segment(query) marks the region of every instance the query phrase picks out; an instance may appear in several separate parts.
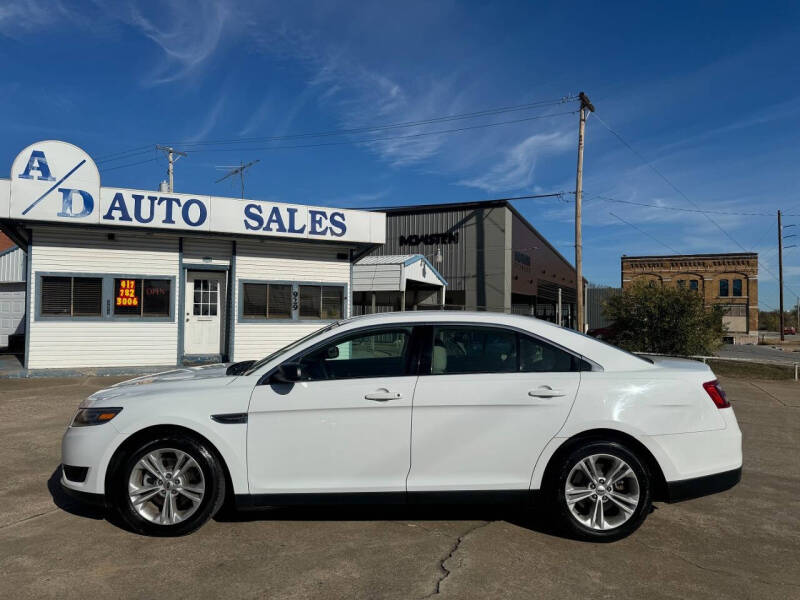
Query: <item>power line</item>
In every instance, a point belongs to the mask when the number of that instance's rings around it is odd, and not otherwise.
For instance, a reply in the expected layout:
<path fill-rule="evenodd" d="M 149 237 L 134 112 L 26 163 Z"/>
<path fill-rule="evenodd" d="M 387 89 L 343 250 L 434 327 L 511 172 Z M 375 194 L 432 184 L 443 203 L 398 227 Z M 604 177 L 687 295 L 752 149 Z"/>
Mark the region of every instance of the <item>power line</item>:
<path fill-rule="evenodd" d="M 616 218 L 622 222 L 630 226 L 638 231 L 654 240 L 661 245 L 665 247 L 675 254 L 682 254 L 681 252 L 670 246 L 653 235 L 640 228 L 634 224 L 611 212 L 609 212 L 610 215 Z"/>
<path fill-rule="evenodd" d="M 726 230 L 695 202 L 691 199 L 679 188 L 660 171 L 645 157 L 631 146 L 620 134 L 615 131 L 598 116 L 594 113 L 597 120 L 627 148 L 655 173 L 677 193 L 688 202 L 701 212 L 702 215 L 711 223 L 724 235 L 744 252 L 750 252 L 737 240 L 726 231 Z M 760 266 L 771 275 L 777 279 L 777 275 L 759 260 Z M 799 295 L 787 286 L 785 287 L 795 295 Z"/>
<path fill-rule="evenodd" d="M 770 213 L 744 212 L 722 211 L 717 211 L 676 207 L 672 206 L 656 205 L 639 202 L 608 197 L 601 195 L 596 195 L 591 198 L 605 201 L 652 208 L 681 212 L 695 213 L 699 214 L 702 213 L 733 216 L 750 216 L 769 217 L 773 219 L 774 215 Z"/>
<path fill-rule="evenodd" d="M 459 113 L 418 120 L 361 127 L 309 132 L 279 136 L 258 137 L 192 141 L 186 140 L 180 143 L 185 147 L 197 147 L 211 145 L 241 144 L 249 143 L 335 136 L 411 127 L 436 123 L 475 118 L 529 110 L 539 107 L 563 104 L 576 101 L 576 97 L 567 95 L 559 99 L 532 102 L 524 104 L 498 107 L 464 113 Z M 98 157 L 95 162 L 100 163 L 118 160 L 146 153 L 153 146 L 149 144 L 144 146 L 140 146 Z"/>
<path fill-rule="evenodd" d="M 404 135 L 339 141 L 333 142 L 324 142 L 312 144 L 305 144 L 253 147 L 219 148 L 210 149 L 206 148 L 197 149 L 188 151 L 192 153 L 203 152 L 259 151 L 285 149 L 298 149 L 355 144 L 355 145 L 375 142 L 417 138 L 435 135 L 441 135 L 497 126 L 527 122 L 551 117 L 555 117 L 570 114 L 574 114 L 578 111 L 567 111 L 556 113 L 551 113 L 518 119 L 441 130 Z"/>
<path fill-rule="evenodd" d="M 340 135 L 346 135 L 420 126 L 430 124 L 475 118 L 528 110 L 539 107 L 563 104 L 576 100 L 568 95 L 558 100 L 552 100 L 536 102 L 520 105 L 500 107 L 472 112 L 447 115 L 414 121 L 410 121 L 354 128 L 350 128 L 301 133 L 278 136 L 239 138 L 187 142 L 183 142 L 182 146 L 195 146 L 249 143 L 335 136 Z"/>
<path fill-rule="evenodd" d="M 159 160 L 157 156 L 149 159 L 121 165 L 100 169 L 104 173 L 118 169 L 134 166 L 147 163 L 152 162 Z"/>

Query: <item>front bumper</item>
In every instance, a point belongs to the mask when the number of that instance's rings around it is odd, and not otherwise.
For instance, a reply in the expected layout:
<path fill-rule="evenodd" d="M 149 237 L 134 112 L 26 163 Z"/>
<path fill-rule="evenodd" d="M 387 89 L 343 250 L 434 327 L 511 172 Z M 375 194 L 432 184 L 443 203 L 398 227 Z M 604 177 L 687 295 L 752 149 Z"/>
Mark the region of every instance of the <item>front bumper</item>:
<path fill-rule="evenodd" d="M 62 439 L 62 446 L 61 451 L 62 464 L 77 468 L 87 468 L 86 473 L 82 480 L 72 480 L 65 477 L 62 469 L 61 485 L 75 492 L 104 495 L 105 489 L 105 479 L 106 469 L 113 453 L 125 437 L 110 423 L 106 423 L 101 425 L 82 427 L 68 427 Z"/>
<path fill-rule="evenodd" d="M 62 477 L 60 482 L 62 490 L 70 497 L 84 504 L 90 505 L 97 508 L 106 509 L 106 500 L 103 494 L 92 493 L 78 490 L 70 487 L 71 482 L 65 478 L 62 472 Z"/>
<path fill-rule="evenodd" d="M 741 466 L 739 468 L 719 473 L 689 479 L 667 482 L 667 501 L 671 503 L 717 493 L 727 490 L 738 484 L 741 479 Z"/>

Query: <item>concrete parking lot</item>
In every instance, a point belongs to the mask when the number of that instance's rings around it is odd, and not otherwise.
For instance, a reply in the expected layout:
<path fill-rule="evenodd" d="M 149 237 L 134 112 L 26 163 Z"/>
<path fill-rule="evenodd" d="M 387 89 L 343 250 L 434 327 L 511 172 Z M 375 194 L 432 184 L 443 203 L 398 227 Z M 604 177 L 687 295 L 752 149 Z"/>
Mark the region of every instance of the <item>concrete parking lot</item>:
<path fill-rule="evenodd" d="M 119 529 L 98 513 L 71 502 L 59 492 L 57 484 L 61 433 L 81 398 L 119 379 L 96 378 L 0 380 L 0 598 L 183 598 L 228 597 L 267 598 L 521 598 L 800 598 L 800 385 L 793 382 L 724 381 L 744 433 L 745 464 L 742 483 L 727 493 L 673 505 L 659 504 L 639 532 L 619 543 L 596 545 L 557 537 L 537 516 L 480 508 L 275 509 L 211 522 L 194 535 L 176 539 L 149 539 Z"/>

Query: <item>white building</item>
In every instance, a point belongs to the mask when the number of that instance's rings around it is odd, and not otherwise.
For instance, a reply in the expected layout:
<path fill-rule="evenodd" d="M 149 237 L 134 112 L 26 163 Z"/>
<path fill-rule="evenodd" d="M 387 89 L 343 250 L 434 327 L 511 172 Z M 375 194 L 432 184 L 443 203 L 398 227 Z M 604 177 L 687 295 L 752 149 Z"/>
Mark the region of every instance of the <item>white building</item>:
<path fill-rule="evenodd" d="M 70 143 L 46 140 L 24 149 L 13 162 L 10 180 L 0 180 L 0 225 L 13 241 L 27 250 L 25 367 L 31 372 L 52 369 L 107 369 L 177 365 L 215 360 L 243 360 L 261 357 L 328 322 L 351 315 L 351 261 L 362 250 L 385 241 L 385 215 L 381 213 L 175 193 L 101 187 L 98 170 L 90 156 Z"/>

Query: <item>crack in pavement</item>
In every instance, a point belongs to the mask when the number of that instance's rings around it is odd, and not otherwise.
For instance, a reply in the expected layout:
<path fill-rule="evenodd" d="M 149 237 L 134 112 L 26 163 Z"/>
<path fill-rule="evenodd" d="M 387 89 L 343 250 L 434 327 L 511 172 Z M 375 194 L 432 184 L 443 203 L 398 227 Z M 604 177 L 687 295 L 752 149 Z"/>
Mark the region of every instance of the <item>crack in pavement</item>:
<path fill-rule="evenodd" d="M 451 572 L 445 565 L 448 560 L 453 557 L 460 547 L 463 541 L 474 532 L 490 525 L 495 521 L 488 521 L 472 527 L 459 536 L 446 556 L 439 561 L 439 568 L 442 574 L 437 581 L 434 590 L 423 598 L 423 600 L 434 596 L 440 594 L 443 582 L 450 576 Z"/>
<path fill-rule="evenodd" d="M 721 575 L 739 577 L 744 576 L 740 573 L 707 567 L 693 561 L 672 550 L 651 546 L 639 540 L 635 540 L 641 545 L 648 549 L 658 553 L 666 553 L 700 570 L 709 572 Z M 772 581 L 749 575 L 744 575 L 747 579 L 761 583 L 771 587 L 777 584 L 785 586 L 800 588 L 800 584 L 796 583 L 778 580 Z"/>
<path fill-rule="evenodd" d="M 7 524 L 0 526 L 0 531 L 5 529 L 25 522 L 60 510 L 58 506 L 49 510 L 29 516 Z"/>

